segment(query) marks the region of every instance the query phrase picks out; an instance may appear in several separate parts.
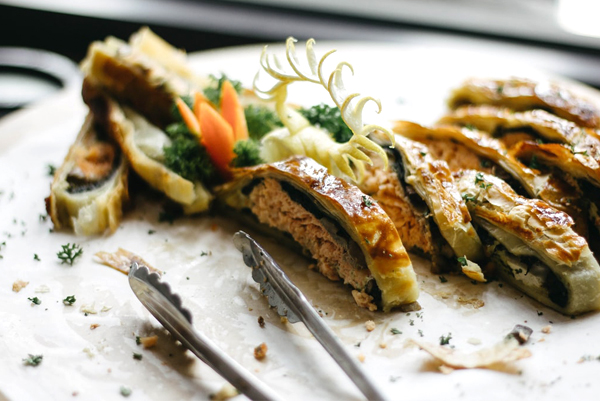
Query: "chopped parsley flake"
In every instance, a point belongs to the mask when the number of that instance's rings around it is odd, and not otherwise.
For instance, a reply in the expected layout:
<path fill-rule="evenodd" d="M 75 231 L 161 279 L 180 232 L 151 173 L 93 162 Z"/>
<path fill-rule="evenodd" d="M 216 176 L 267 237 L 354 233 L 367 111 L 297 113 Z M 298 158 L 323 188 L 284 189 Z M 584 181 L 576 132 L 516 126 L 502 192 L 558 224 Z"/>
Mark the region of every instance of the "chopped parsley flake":
<path fill-rule="evenodd" d="M 139 353 L 133 353 L 133 359 L 140 360 L 144 359 L 143 358 L 143 355 Z"/>
<path fill-rule="evenodd" d="M 473 203 L 476 199 L 476 197 L 472 195 L 467 194 L 463 194 L 462 199 L 466 202 L 472 201 Z"/>
<path fill-rule="evenodd" d="M 68 243 L 65 245 L 61 245 L 62 250 L 57 253 L 57 257 L 61 260 L 61 264 L 67 263 L 72 266 L 76 258 L 82 255 L 83 251 L 78 244 L 73 243 L 73 244 Z"/>
<path fill-rule="evenodd" d="M 120 394 L 124 397 L 129 397 L 131 395 L 132 391 L 130 388 L 123 386 L 121 386 L 120 389 Z"/>
<path fill-rule="evenodd" d="M 464 257 L 458 257 L 457 260 L 460 264 L 462 266 L 467 266 L 468 262 L 467 263 L 467 258 L 463 256 Z"/>
<path fill-rule="evenodd" d="M 28 354 L 28 358 L 26 358 L 22 360 L 25 365 L 31 366 L 35 366 L 39 365 L 42 361 L 43 359 L 43 355 L 36 355 Z"/>
<path fill-rule="evenodd" d="M 71 296 L 67 296 L 64 300 L 63 298 L 63 304 L 71 306 L 72 305 L 76 302 L 76 299 L 74 295 L 69 295 Z"/>
<path fill-rule="evenodd" d="M 38 261 L 42 261 L 41 260 L 38 255 L 39 254 L 34 254 L 34 260 Z"/>
<path fill-rule="evenodd" d="M 396 328 L 392 328 L 390 331 L 393 335 L 397 335 L 402 334 L 402 331 L 401 331 Z"/>
<path fill-rule="evenodd" d="M 56 172 L 56 167 L 54 165 L 50 164 L 48 164 L 47 167 L 47 172 L 48 176 L 54 176 L 55 172 Z"/>
<path fill-rule="evenodd" d="M 136 340 L 135 340 L 137 345 L 140 345 L 141 343 L 141 341 L 140 336 L 136 336 Z"/>
<path fill-rule="evenodd" d="M 414 321 L 415 320 L 411 319 L 409 321 L 410 326 L 414 326 Z"/>
<path fill-rule="evenodd" d="M 449 334 L 447 336 L 443 336 L 443 334 L 440 338 L 440 345 L 448 345 L 450 341 L 452 338 L 451 333 L 447 333 Z"/>
<path fill-rule="evenodd" d="M 207 251 L 202 251 L 200 255 L 201 256 L 208 256 L 212 255 L 212 252 L 211 251 L 205 252 Z"/>
<path fill-rule="evenodd" d="M 424 335 L 421 329 L 420 330 L 419 328 L 418 333 L 420 337 L 424 337 Z"/>
<path fill-rule="evenodd" d="M 446 283 L 448 280 L 443 276 L 438 276 L 441 283 Z"/>
<path fill-rule="evenodd" d="M 42 302 L 38 297 L 34 297 L 32 298 L 28 297 L 27 299 L 31 301 L 32 303 L 36 305 L 40 305 Z"/>
<path fill-rule="evenodd" d="M 156 231 L 154 230 L 148 230 L 148 235 L 151 235 L 156 233 Z"/>
<path fill-rule="evenodd" d="M 362 198 L 362 202 L 365 207 L 371 207 L 373 204 L 372 200 L 368 197 L 365 195 L 363 195 Z"/>

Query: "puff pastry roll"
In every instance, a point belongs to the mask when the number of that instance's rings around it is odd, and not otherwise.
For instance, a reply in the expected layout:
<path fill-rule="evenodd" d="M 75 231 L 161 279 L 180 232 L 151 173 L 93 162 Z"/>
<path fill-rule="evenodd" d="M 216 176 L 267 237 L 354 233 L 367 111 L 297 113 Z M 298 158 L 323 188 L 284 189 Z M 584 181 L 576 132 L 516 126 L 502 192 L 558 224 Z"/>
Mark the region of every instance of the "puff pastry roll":
<path fill-rule="evenodd" d="M 130 107 L 154 124 L 161 128 L 172 122 L 171 110 L 176 98 L 190 95 L 201 90 L 202 86 L 200 78 L 196 78 L 186 67 L 184 53 L 173 48 L 168 44 L 147 31 L 142 31 L 132 37 L 131 44 L 113 37 L 108 38 L 103 42 L 98 41 L 91 44 L 86 57 L 81 64 L 81 68 L 87 80 L 93 85 L 104 91 L 119 102 Z"/>
<path fill-rule="evenodd" d="M 537 199 L 529 199 L 519 196 L 503 181 L 496 177 L 472 170 L 465 170 L 457 179 L 457 184 L 464 198 L 484 243 L 488 254 L 496 262 L 496 273 L 499 277 L 540 302 L 564 314 L 579 314 L 600 308 L 600 268 L 585 239 L 572 230 L 573 220 L 566 214 Z"/>
<path fill-rule="evenodd" d="M 476 154 L 492 162 L 511 177 L 524 191 L 529 197 L 542 199 L 552 206 L 564 211 L 572 216 L 577 216 L 577 232 L 585 236 L 587 232 L 587 218 L 582 200 L 582 192 L 577 184 L 564 179 L 560 175 L 547 171 L 540 171 L 540 166 L 530 163 L 531 167 L 525 165 L 506 147 L 502 141 L 472 127 L 446 126 L 441 126 L 429 128 L 407 121 L 398 121 L 393 129 L 402 135 L 415 140 L 449 140 L 460 143 Z M 494 175 L 500 176 L 505 175 L 495 170 Z M 515 185 L 511 183 L 511 187 L 518 191 Z"/>
<path fill-rule="evenodd" d="M 107 131 L 119 145 L 134 171 L 145 181 L 154 188 L 165 194 L 169 198 L 182 205 L 183 211 L 187 214 L 202 212 L 207 210 L 213 197 L 201 181 L 193 182 L 174 172 L 165 165 L 165 158 L 164 149 L 171 145 L 171 140 L 165 132 L 128 107 L 122 105 L 84 81 L 84 99 L 94 114 L 95 118 L 105 126 Z"/>
<path fill-rule="evenodd" d="M 89 114 L 61 166 L 56 170 L 52 184 L 50 196 L 46 200 L 46 209 L 56 229 L 72 228 L 76 235 L 97 235 L 109 230 L 113 232 L 118 228 L 122 215 L 122 206 L 128 199 L 128 163 L 117 145 L 100 126 L 94 124 L 93 116 Z"/>
<path fill-rule="evenodd" d="M 483 250 L 481 242 L 471 223 L 470 215 L 457 188 L 447 163 L 441 160 L 434 160 L 428 153 L 427 147 L 420 143 L 396 135 L 394 148 L 381 144 L 388 154 L 390 166 L 387 170 L 380 166 L 369 169 L 364 181 L 359 185 L 363 191 L 373 196 L 394 222 L 403 241 L 409 250 L 423 254 L 431 258 L 434 271 L 440 272 L 457 265 L 457 258 L 466 256 L 468 260 L 477 261 L 483 257 Z"/>
<path fill-rule="evenodd" d="M 396 306 L 413 304 L 417 299 L 419 291 L 411 262 L 393 223 L 377 203 L 354 186 L 328 173 L 326 169 L 311 159 L 304 157 L 295 157 L 285 161 L 234 170 L 233 180 L 216 189 L 217 204 L 223 207 L 229 215 L 234 211 L 247 222 L 261 227 L 268 233 L 281 240 L 287 238 L 300 246 L 305 254 L 316 261 L 316 268 L 330 280 L 341 280 L 353 288 L 353 296 L 358 304 L 371 310 L 380 309 L 387 311 Z"/>
<path fill-rule="evenodd" d="M 504 80 L 480 78 L 472 78 L 467 80 L 460 86 L 452 91 L 448 104 L 451 108 L 456 108 L 466 104 L 478 105 L 485 104 L 510 108 L 516 111 L 523 111 L 535 109 L 547 110 L 560 117 L 573 122 L 583 127 L 596 128 L 600 127 L 600 108 L 597 104 L 574 93 L 561 85 L 548 81 L 537 82 L 518 78 Z"/>

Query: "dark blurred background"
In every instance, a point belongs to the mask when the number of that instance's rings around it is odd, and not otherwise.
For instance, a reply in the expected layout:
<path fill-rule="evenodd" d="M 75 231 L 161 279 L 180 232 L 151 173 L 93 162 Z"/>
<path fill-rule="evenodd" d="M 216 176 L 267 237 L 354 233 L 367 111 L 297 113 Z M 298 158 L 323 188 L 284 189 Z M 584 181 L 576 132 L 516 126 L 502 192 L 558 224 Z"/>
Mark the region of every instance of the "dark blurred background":
<path fill-rule="evenodd" d="M 190 52 L 229 46 L 269 42 L 280 42 L 291 35 L 300 39 L 382 41 L 432 46 L 445 45 L 502 55 L 600 88 L 600 26 L 594 17 L 600 14 L 600 0 L 432 0 L 277 0 L 209 1 L 195 0 L 0 0 L 0 47 L 24 47 L 50 51 L 77 63 L 83 58 L 90 42 L 103 39 L 109 35 L 125 39 L 145 24 L 169 42 Z M 4 48 L 0 50 L 0 74 L 2 70 L 2 55 Z M 2 100 L 2 85 L 0 81 L 0 104 Z"/>

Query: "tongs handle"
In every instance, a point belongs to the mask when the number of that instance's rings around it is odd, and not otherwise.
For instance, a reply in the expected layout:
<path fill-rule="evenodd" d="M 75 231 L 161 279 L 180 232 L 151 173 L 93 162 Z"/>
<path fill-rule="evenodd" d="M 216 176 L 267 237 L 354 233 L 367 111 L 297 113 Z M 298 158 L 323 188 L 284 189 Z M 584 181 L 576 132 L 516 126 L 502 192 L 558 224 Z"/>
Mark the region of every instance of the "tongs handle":
<path fill-rule="evenodd" d="M 260 268 L 265 275 L 267 280 L 284 303 L 298 319 L 304 323 L 308 329 L 334 359 L 365 396 L 370 400 L 385 400 L 386 398 L 364 373 L 353 356 L 349 354 L 333 332 L 323 321 L 300 290 L 296 287 L 273 259 L 256 241 L 243 231 L 239 231 L 234 236 L 234 242 L 236 246 L 244 255 L 244 261 L 249 265 L 246 250 L 250 251 L 254 262 L 253 269 Z"/>
<path fill-rule="evenodd" d="M 271 389 L 251 374 L 237 362 L 224 352 L 207 337 L 193 328 L 189 311 L 181 307 L 179 296 L 170 293 L 170 288 L 164 283 L 158 283 L 157 278 L 148 279 L 148 269 L 144 267 L 138 268 L 135 262 L 129 274 L 129 282 L 135 294 L 141 302 L 158 321 L 178 340 L 188 349 L 246 396 L 254 400 L 276 400 L 280 399 Z"/>

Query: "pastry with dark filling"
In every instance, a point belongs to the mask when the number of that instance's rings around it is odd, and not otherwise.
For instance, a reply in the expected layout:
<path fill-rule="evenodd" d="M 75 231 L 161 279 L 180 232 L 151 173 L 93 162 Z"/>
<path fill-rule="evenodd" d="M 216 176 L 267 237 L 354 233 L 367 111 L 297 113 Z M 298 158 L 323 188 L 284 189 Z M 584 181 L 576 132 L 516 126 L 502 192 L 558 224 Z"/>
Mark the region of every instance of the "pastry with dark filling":
<path fill-rule="evenodd" d="M 94 123 L 93 115 L 89 114 L 61 166 L 56 170 L 52 184 L 50 196 L 46 200 L 47 211 L 53 222 L 55 229 L 72 228 L 77 235 L 95 235 L 104 233 L 107 229 L 113 232 L 118 228 L 122 215 L 122 204 L 128 200 L 128 163 L 117 145 L 110 137 L 101 125 Z"/>
<path fill-rule="evenodd" d="M 573 315 L 600 309 L 600 268 L 585 239 L 572 230 L 573 221 L 571 217 L 540 200 L 521 197 L 512 190 L 508 184 L 496 177 L 472 170 L 464 170 L 457 179 L 457 185 L 465 200 L 480 235 L 486 246 L 486 252 L 495 262 L 497 275 L 536 300 L 562 313 Z"/>

